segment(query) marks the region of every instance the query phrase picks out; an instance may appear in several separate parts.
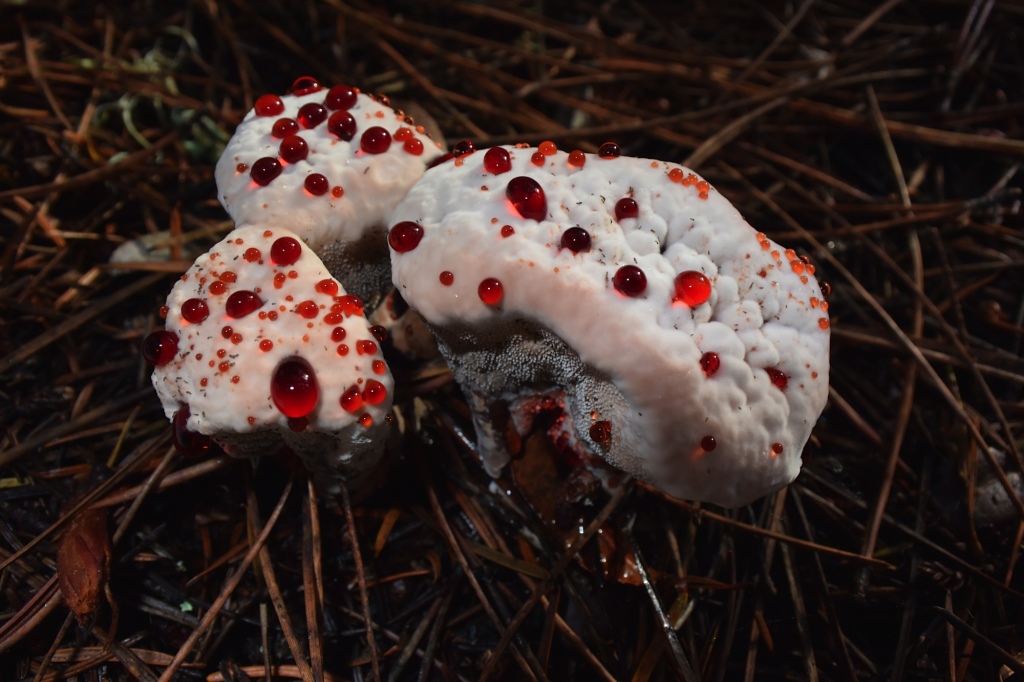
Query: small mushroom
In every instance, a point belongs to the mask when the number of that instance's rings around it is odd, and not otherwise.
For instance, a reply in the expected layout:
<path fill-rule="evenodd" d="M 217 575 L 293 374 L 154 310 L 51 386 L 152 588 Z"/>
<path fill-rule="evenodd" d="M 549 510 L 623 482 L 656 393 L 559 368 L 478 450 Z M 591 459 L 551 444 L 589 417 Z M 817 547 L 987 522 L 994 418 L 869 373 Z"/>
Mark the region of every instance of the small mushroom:
<path fill-rule="evenodd" d="M 284 229 L 249 226 L 236 229 L 197 260 L 173 287 L 166 301 L 166 328 L 148 336 L 142 351 L 154 368 L 152 380 L 167 416 L 175 424 L 175 444 L 186 454 L 202 454 L 212 437 L 230 454 L 241 456 L 269 455 L 285 445 L 302 457 L 310 470 L 354 480 L 367 473 L 380 458 L 392 400 L 393 380 L 359 298 L 346 292 L 315 254 L 295 234 Z"/>
<path fill-rule="evenodd" d="M 237 225 L 282 225 L 298 234 L 351 293 L 358 295 L 373 308 L 391 285 L 385 236 L 387 215 L 441 150 L 410 117 L 392 108 L 383 96 L 372 97 L 346 85 L 323 87 L 312 78 L 298 78 L 289 95 L 262 95 L 232 136 L 218 162 L 215 174 L 219 198 Z"/>
<path fill-rule="evenodd" d="M 508 427 L 523 419 L 516 415 L 543 395 L 562 401 L 572 446 L 597 455 L 674 496 L 732 506 L 744 504 L 794 480 L 801 465 L 801 452 L 827 399 L 829 338 L 827 306 L 809 263 L 755 231 L 709 183 L 677 164 L 619 156 L 616 145 L 604 145 L 598 155 L 560 152 L 548 142 L 538 148 L 502 147 L 467 153 L 427 171 L 393 213 L 389 235 L 395 284 L 403 298 L 427 320 L 471 405 L 485 467 L 494 476 L 508 462 Z"/>

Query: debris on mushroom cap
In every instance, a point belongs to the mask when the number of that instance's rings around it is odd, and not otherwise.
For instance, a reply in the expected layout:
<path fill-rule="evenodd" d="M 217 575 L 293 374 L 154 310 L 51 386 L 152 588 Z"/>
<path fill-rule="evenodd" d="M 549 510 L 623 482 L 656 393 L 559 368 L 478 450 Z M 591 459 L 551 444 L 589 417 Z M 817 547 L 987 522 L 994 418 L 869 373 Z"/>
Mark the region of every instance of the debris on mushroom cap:
<path fill-rule="evenodd" d="M 209 435 L 231 454 L 246 456 L 270 454 L 285 445 L 301 456 L 311 470 L 332 472 L 352 481 L 368 470 L 380 456 L 393 395 L 393 380 L 358 298 L 347 294 L 316 256 L 295 234 L 283 229 L 252 226 L 236 229 L 193 264 L 174 286 L 166 301 L 166 328 L 149 336 L 143 350 L 154 366 L 153 382 L 168 418 L 187 431 L 185 441 L 188 433 Z"/>
<path fill-rule="evenodd" d="M 386 217 L 431 161 L 441 155 L 440 149 L 410 117 L 390 107 L 385 99 L 372 97 L 348 86 L 322 87 L 312 79 L 301 78 L 290 95 L 263 95 L 243 120 L 218 161 L 215 175 L 220 201 L 237 224 L 283 225 L 300 235 L 350 291 L 371 303 L 391 285 L 384 239 Z"/>
<path fill-rule="evenodd" d="M 469 398 L 486 467 L 494 475 L 508 460 L 501 426 L 492 419 L 497 402 L 514 406 L 531 395 L 565 393 L 565 408 L 579 440 L 605 459 L 675 496 L 735 507 L 793 481 L 799 470 L 802 450 L 827 398 L 829 334 L 828 306 L 813 276 L 813 265 L 755 231 L 709 183 L 676 164 L 617 156 L 559 152 L 548 142 L 539 149 L 506 147 L 472 153 L 428 171 L 392 213 L 390 239 L 395 286 L 438 335 L 440 346 Z"/>

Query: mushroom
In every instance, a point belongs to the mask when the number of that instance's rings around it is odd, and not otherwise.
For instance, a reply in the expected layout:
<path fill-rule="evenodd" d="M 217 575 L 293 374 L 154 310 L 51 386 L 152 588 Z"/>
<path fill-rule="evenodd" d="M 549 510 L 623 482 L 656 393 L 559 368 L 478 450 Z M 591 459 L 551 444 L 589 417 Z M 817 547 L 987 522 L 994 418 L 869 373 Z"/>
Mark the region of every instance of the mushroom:
<path fill-rule="evenodd" d="M 742 505 L 793 481 L 801 465 L 801 452 L 827 399 L 829 336 L 827 306 L 809 262 L 755 231 L 709 183 L 678 164 L 619 156 L 618 146 L 607 142 L 596 155 L 560 152 L 549 141 L 538 147 L 499 147 L 464 155 L 427 171 L 392 214 L 389 236 L 395 284 L 404 299 L 427 320 L 470 403 L 485 468 L 495 476 L 508 461 L 507 430 L 540 395 L 562 403 L 570 445 L 597 455 L 674 496 L 730 506 Z"/>
<path fill-rule="evenodd" d="M 380 457 L 394 391 L 392 377 L 380 351 L 379 330 L 369 327 L 359 298 L 347 293 L 319 259 L 292 231 L 251 225 L 234 230 L 192 265 L 173 287 L 163 310 L 166 328 L 150 335 L 143 344 L 144 357 L 155 366 L 152 379 L 166 415 L 174 423 L 175 443 L 185 454 L 202 454 L 212 438 L 230 454 L 246 457 L 273 453 L 285 445 L 302 457 L 309 469 L 354 480 L 368 472 Z"/>
<path fill-rule="evenodd" d="M 296 233 L 319 255 L 330 271 L 350 291 L 374 307 L 390 285 L 385 218 L 430 163 L 442 154 L 439 148 L 409 116 L 392 108 L 386 97 L 363 94 L 358 89 L 343 85 L 326 88 L 310 77 L 298 78 L 288 95 L 261 95 L 231 138 L 217 164 L 215 175 L 220 200 L 238 227 L 250 224 L 284 226 Z"/>

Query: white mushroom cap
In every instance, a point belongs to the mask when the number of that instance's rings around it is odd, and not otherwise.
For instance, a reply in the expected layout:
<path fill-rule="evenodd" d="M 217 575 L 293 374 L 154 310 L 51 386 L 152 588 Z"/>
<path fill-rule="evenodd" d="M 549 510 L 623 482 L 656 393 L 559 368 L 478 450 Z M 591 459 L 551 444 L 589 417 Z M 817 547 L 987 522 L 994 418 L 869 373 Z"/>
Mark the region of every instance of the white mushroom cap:
<path fill-rule="evenodd" d="M 315 471 L 331 471 L 351 480 L 369 469 L 379 458 L 392 402 L 393 380 L 358 298 L 347 294 L 315 254 L 288 230 L 251 226 L 235 230 L 194 263 L 173 287 L 166 301 L 166 330 L 156 333 L 173 342 L 154 369 L 152 380 L 168 418 L 173 419 L 187 406 L 187 430 L 212 437 L 233 455 L 269 454 L 288 445 Z"/>
<path fill-rule="evenodd" d="M 241 123 L 217 163 L 215 175 L 220 201 L 238 226 L 253 224 L 286 227 L 299 235 L 321 258 L 334 276 L 342 280 L 348 290 L 368 300 L 379 296 L 390 281 L 384 237 L 386 230 L 385 218 L 432 160 L 441 155 L 440 149 L 411 118 L 387 105 L 385 98 L 374 98 L 348 86 L 322 87 L 305 77 L 296 82 L 294 95 L 263 95 Z"/>
<path fill-rule="evenodd" d="M 502 428 L 492 417 L 495 402 L 515 403 L 537 393 L 564 394 L 566 411 L 580 440 L 605 459 L 674 496 L 733 506 L 744 504 L 792 481 L 800 470 L 802 450 L 827 398 L 829 338 L 827 309 L 810 265 L 755 231 L 723 196 L 685 168 L 659 161 L 506 147 L 468 155 L 429 170 L 394 211 L 390 236 L 394 281 L 404 299 L 431 324 L 460 384 L 468 394 L 487 468 L 495 475 L 507 460 Z"/>

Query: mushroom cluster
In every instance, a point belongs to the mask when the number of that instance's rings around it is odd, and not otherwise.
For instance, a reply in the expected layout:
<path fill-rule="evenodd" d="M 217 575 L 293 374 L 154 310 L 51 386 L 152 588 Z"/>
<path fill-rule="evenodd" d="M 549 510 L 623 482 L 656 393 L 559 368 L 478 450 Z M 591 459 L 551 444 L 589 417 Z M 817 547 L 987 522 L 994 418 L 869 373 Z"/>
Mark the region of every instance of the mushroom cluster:
<path fill-rule="evenodd" d="M 538 402 L 560 407 L 561 445 L 585 456 L 599 457 L 674 496 L 737 507 L 792 481 L 800 470 L 802 450 L 828 396 L 829 309 L 809 261 L 755 231 L 707 181 L 677 164 L 622 156 L 614 143 L 605 143 L 596 155 L 558 150 L 552 142 L 477 150 L 465 141 L 446 154 L 386 98 L 301 77 L 286 96 L 261 96 L 228 145 L 215 171 L 221 201 L 239 226 L 183 275 L 167 299 L 165 329 L 148 337 L 144 353 L 156 367 L 152 377 L 183 453 L 202 452 L 211 436 L 233 454 L 256 455 L 287 445 L 313 469 L 350 479 L 364 475 L 381 456 L 394 385 L 379 346 L 386 331 L 367 322 L 360 297 L 383 303 L 375 317 L 394 327 L 408 358 L 428 358 L 439 349 L 469 401 L 485 469 L 496 477 L 509 459 L 513 432 L 529 424 Z"/>
<path fill-rule="evenodd" d="M 539 147 L 500 147 L 461 156 L 426 172 L 395 210 L 389 235 L 395 284 L 404 299 L 427 320 L 470 403 L 485 465 L 495 475 L 508 460 L 505 416 L 545 394 L 562 401 L 573 442 L 674 496 L 737 507 L 790 482 L 799 472 L 802 450 L 827 397 L 829 319 L 812 265 L 755 231 L 709 183 L 678 164 L 619 156 L 612 144 L 596 155 L 559 151 L 550 142 Z"/>

